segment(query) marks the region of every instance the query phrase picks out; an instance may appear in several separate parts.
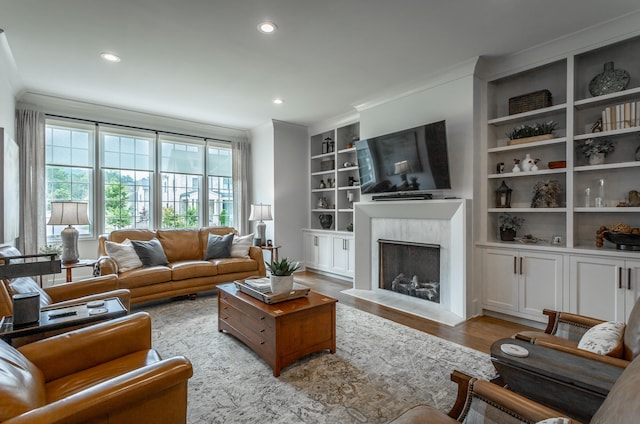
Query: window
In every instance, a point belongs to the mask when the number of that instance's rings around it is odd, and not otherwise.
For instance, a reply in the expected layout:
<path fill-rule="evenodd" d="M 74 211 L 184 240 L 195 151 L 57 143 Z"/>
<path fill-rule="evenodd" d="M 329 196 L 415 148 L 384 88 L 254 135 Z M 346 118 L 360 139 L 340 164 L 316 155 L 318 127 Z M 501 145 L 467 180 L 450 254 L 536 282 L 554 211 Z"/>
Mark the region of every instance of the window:
<path fill-rule="evenodd" d="M 135 228 L 196 228 L 202 225 L 233 225 L 232 150 L 229 143 L 218 141 L 214 142 L 195 137 L 170 135 L 149 130 L 135 129 L 115 125 L 89 124 L 72 120 L 46 119 L 46 193 L 47 221 L 50 215 L 50 201 L 56 200 L 88 201 L 91 225 L 76 227 L 83 238 L 118 229 Z M 60 243 L 59 234 L 64 226 L 48 226 L 48 243 Z"/>
<path fill-rule="evenodd" d="M 128 132 L 119 129 L 101 128 L 100 133 L 104 196 L 104 226 L 106 232 L 124 228 L 153 228 L 153 222 L 151 190 L 153 178 L 153 154 L 155 142 L 155 134 L 148 133 Z"/>
<path fill-rule="evenodd" d="M 51 201 L 67 201 L 67 200 L 88 202 L 90 212 L 93 189 L 94 147 L 94 127 L 90 125 L 73 124 L 62 121 L 48 121 L 45 131 L 46 161 L 45 183 L 46 187 L 46 217 L 48 222 L 51 212 Z M 47 237 L 52 240 L 57 241 L 64 226 L 47 226 Z M 84 225 L 82 226 L 75 226 L 81 236 L 92 236 L 92 225 Z"/>

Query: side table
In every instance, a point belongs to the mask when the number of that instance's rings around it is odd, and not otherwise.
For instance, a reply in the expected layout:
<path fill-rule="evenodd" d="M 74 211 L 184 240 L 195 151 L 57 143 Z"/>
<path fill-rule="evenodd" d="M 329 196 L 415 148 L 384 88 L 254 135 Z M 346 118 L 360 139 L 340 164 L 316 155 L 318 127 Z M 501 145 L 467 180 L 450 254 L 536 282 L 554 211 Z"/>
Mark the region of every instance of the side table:
<path fill-rule="evenodd" d="M 61 268 L 66 270 L 66 282 L 72 282 L 72 271 L 74 268 L 87 267 L 93 267 L 98 261 L 94 259 L 82 259 L 77 262 L 73 263 L 62 263 Z"/>
<path fill-rule="evenodd" d="M 263 251 L 265 251 L 266 250 L 270 252 L 270 262 L 272 265 L 274 261 L 278 262 L 278 249 L 282 246 L 278 245 L 274 245 L 272 246 L 260 246 Z"/>

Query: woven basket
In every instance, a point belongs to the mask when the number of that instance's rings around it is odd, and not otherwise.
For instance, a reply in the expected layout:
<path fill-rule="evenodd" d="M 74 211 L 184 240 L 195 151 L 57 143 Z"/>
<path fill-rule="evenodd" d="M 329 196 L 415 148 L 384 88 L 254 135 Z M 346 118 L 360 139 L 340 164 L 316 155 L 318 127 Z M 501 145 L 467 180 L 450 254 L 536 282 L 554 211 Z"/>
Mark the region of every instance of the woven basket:
<path fill-rule="evenodd" d="M 551 106 L 552 105 L 551 92 L 547 89 L 538 91 L 514 97 L 509 99 L 509 115 L 511 115 Z"/>

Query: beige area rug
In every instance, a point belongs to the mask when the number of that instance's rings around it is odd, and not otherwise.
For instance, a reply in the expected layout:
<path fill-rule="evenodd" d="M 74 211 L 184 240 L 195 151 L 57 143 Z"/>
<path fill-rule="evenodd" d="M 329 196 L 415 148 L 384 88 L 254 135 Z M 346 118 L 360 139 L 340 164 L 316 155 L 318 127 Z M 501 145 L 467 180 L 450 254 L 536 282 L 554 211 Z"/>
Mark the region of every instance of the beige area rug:
<path fill-rule="evenodd" d="M 496 374 L 488 355 L 447 341 L 339 303 L 337 307 L 337 353 L 322 352 L 310 355 L 284 369 L 279 378 L 273 377 L 271 368 L 247 347 L 232 336 L 217 331 L 217 298 L 215 294 L 200 295 L 195 301 L 181 300 L 138 308 L 149 312 L 153 320 L 153 346 L 165 357 L 184 355 L 193 362 L 194 374 L 189 383 L 188 423 L 192 424 L 209 423 L 386 423 L 403 411 L 419 403 L 427 403 L 447 413 L 455 400 L 456 386 L 449 378 L 452 371 L 457 369 L 480 378 L 492 378 Z"/>

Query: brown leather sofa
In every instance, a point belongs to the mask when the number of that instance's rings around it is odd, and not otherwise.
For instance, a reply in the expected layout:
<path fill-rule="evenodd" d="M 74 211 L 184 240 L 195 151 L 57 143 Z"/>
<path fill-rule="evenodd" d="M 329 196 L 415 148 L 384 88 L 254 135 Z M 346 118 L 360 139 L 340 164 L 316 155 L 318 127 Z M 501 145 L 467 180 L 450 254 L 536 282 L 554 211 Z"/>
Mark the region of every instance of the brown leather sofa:
<path fill-rule="evenodd" d="M 153 300 L 190 294 L 213 289 L 219 284 L 255 276 L 266 276 L 266 270 L 261 248 L 250 246 L 248 258 L 233 257 L 204 261 L 209 234 L 224 235 L 237 232 L 232 227 L 204 227 L 199 229 L 133 230 L 118 230 L 99 238 L 100 271 L 102 275 L 116 272 L 119 280 L 119 287 L 129 289 L 131 293 L 131 303 L 134 304 Z M 121 243 L 126 239 L 148 241 L 154 238 L 158 239 L 170 264 L 164 266 L 153 266 L 134 269 L 118 273 L 117 263 L 106 254 L 105 241 Z"/>
<path fill-rule="evenodd" d="M 451 379 L 458 383 L 458 397 L 451 411 L 446 414 L 428 405 L 417 405 L 390 422 L 394 424 L 420 424 L 427 423 L 434 424 L 457 423 L 535 423 L 546 419 L 567 416 L 562 413 L 546 407 L 495 384 L 470 377 L 454 370 Z M 591 424 L 637 424 L 640 419 L 640 361 L 636 359 L 625 369 L 612 388 L 605 400 L 590 421 Z M 578 423 L 574 419 L 569 423 Z"/>
<path fill-rule="evenodd" d="M 564 312 L 544 309 L 543 313 L 549 317 L 545 332 L 527 331 L 518 333 L 514 337 L 547 347 L 618 366 L 625 367 L 640 354 L 640 298 L 635 304 L 629 316 L 625 329 L 623 339 L 623 348 L 620 355 L 616 356 L 601 355 L 584 350 L 577 347 L 581 338 L 588 329 L 605 321 L 600 319 Z"/>
<path fill-rule="evenodd" d="M 84 423 L 132 423 L 177 424 L 186 422 L 187 392 L 188 379 L 192 376 L 192 365 L 184 356 L 162 360 L 156 351 L 151 348 L 151 321 L 148 314 L 141 312 L 25 345 L 17 349 L 0 340 L 0 422 L 7 424 L 30 423 Z"/>

